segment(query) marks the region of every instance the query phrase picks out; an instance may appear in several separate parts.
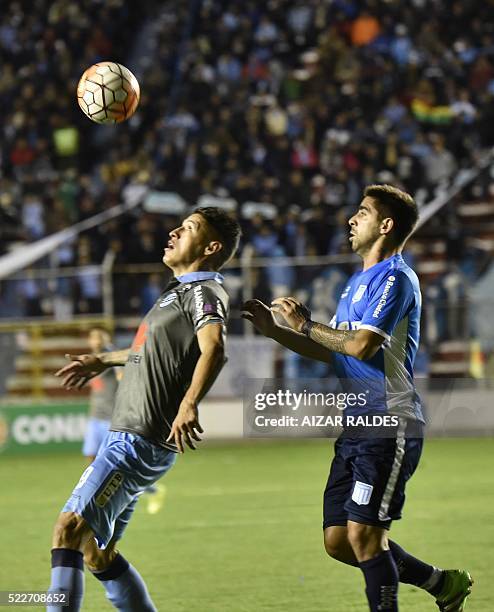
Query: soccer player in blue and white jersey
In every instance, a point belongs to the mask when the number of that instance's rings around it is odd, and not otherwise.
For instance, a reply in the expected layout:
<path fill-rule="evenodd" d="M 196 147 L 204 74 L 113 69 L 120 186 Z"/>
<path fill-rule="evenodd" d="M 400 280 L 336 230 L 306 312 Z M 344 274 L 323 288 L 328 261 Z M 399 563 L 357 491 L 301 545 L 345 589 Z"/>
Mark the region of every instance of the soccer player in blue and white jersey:
<path fill-rule="evenodd" d="M 335 453 L 324 494 L 324 542 L 327 553 L 339 561 L 360 568 L 365 578 L 366 592 L 371 612 L 398 610 L 398 582 L 412 584 L 426 590 L 435 597 L 439 609 L 445 612 L 462 612 L 473 581 L 467 571 L 459 570 L 441 570 L 414 557 L 387 537 L 392 521 L 400 518 L 405 498 L 405 485 L 417 467 L 421 455 L 423 420 L 420 398 L 413 383 L 413 365 L 418 346 L 421 305 L 419 282 L 415 273 L 403 260 L 401 252 L 416 223 L 418 215 L 416 204 L 410 195 L 390 185 L 372 185 L 366 188 L 361 205 L 349 221 L 351 249 L 362 258 L 363 268 L 349 279 L 334 316 L 329 325 L 311 321 L 309 310 L 294 298 L 277 298 L 270 309 L 256 299 L 244 304 L 244 318 L 249 319 L 260 332 L 301 355 L 325 362 L 331 362 L 343 384 L 371 388 L 369 400 L 364 408 L 346 409 L 344 415 L 392 415 L 397 425 L 381 436 L 359 435 L 349 427 L 335 443 Z M 278 312 L 290 327 L 277 324 L 271 312 Z"/>

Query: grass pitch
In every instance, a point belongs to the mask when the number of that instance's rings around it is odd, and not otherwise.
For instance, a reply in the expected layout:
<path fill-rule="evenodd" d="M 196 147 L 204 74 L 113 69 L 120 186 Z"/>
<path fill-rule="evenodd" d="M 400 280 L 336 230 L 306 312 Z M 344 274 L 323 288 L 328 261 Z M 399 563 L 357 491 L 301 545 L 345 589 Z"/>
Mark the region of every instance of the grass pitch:
<path fill-rule="evenodd" d="M 168 492 L 163 510 L 157 515 L 147 515 L 145 500 L 141 500 L 119 550 L 142 572 L 159 611 L 188 612 L 365 612 L 367 608 L 361 572 L 327 558 L 322 547 L 321 512 L 323 491 L 332 454 L 332 443 L 320 440 L 203 445 L 199 451 L 186 453 L 162 481 Z M 391 536 L 413 554 L 441 567 L 467 567 L 476 582 L 466 612 L 489 612 L 493 611 L 492 581 L 494 526 L 492 519 L 494 496 L 492 477 L 494 441 L 490 439 L 428 439 L 420 466 L 408 486 L 404 517 L 392 527 Z M 22 458 L 0 458 L 1 503 L 0 590 L 45 590 L 49 583 L 49 550 L 53 521 L 83 469 L 83 458 L 75 455 L 54 455 Z M 417 612 L 437 610 L 432 598 L 414 587 L 400 586 L 400 610 Z M 95 612 L 114 609 L 107 603 L 101 585 L 86 571 L 86 594 L 82 610 Z"/>

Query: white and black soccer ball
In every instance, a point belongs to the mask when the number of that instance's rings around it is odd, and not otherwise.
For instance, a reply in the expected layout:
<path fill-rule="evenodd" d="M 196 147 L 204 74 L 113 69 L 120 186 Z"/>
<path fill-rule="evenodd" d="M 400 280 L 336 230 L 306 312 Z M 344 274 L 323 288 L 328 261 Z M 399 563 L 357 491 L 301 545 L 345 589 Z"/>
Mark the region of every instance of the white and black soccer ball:
<path fill-rule="evenodd" d="M 133 115 L 137 108 L 140 96 L 140 89 L 138 81 L 131 71 L 124 66 L 114 62 L 105 61 L 93 65 L 84 72 L 77 86 L 77 98 L 80 107 L 89 119 L 100 124 L 107 124 L 120 123 Z"/>

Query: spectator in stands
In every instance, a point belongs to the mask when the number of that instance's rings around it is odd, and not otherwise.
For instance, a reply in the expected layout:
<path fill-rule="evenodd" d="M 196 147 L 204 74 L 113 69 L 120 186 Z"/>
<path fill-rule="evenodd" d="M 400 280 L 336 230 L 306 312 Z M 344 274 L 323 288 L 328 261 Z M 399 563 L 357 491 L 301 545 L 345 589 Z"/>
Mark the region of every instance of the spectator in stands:
<path fill-rule="evenodd" d="M 24 278 L 18 282 L 18 289 L 20 294 L 24 300 L 23 308 L 25 317 L 35 317 L 44 315 L 42 308 L 42 282 L 34 277 L 32 270 L 27 270 Z"/>
<path fill-rule="evenodd" d="M 22 220 L 28 239 L 32 240 L 36 240 L 42 237 L 45 233 L 45 222 L 44 218 L 45 214 L 45 209 L 40 197 L 32 193 L 27 193 L 24 199 L 22 210 Z"/>
<path fill-rule="evenodd" d="M 369 11 L 364 9 L 357 18 L 352 21 L 350 28 L 350 35 L 351 41 L 354 46 L 364 46 L 370 44 L 376 39 L 380 32 L 380 26 L 378 20 Z"/>
<path fill-rule="evenodd" d="M 456 162 L 452 153 L 445 148 L 444 140 L 442 136 L 436 135 L 433 142 L 433 147 L 431 152 L 424 160 L 425 170 L 429 186 L 432 187 L 448 181 L 452 176 L 456 169 Z"/>
<path fill-rule="evenodd" d="M 142 289 L 140 297 L 140 314 L 145 315 L 151 308 L 162 293 L 164 285 L 162 275 L 154 273 L 147 277 L 146 283 Z"/>
<path fill-rule="evenodd" d="M 86 218 L 122 200 L 129 186 L 145 182 L 152 190 L 176 190 L 191 204 L 203 193 L 222 193 L 242 203 L 249 200 L 271 202 L 288 225 L 286 231 L 277 226 L 277 245 L 291 253 L 313 252 L 320 254 L 345 252 L 345 208 L 354 206 L 364 184 L 373 183 L 383 170 L 414 194 L 427 189 L 430 195 L 440 183 L 450 181 L 458 168 L 471 166 L 482 148 L 494 145 L 494 47 L 488 2 L 477 1 L 382 3 L 335 0 L 331 2 L 230 2 L 227 9 L 220 0 L 203 3 L 199 17 L 186 28 L 190 16 L 186 5 L 169 2 L 157 3 L 89 2 L 70 5 L 64 0 L 40 0 L 25 13 L 17 0 L 7 0 L 2 12 L 0 51 L 3 60 L 0 78 L 0 103 L 4 116 L 0 152 L 0 207 L 7 200 L 13 216 L 23 220 L 24 239 L 33 240 Z M 139 71 L 142 99 L 133 119 L 108 132 L 93 128 L 74 103 L 74 88 L 82 70 L 102 57 L 111 57 Z M 156 215 L 144 227 L 133 216 L 110 231 L 96 231 L 84 264 L 100 263 L 106 249 L 116 247 L 119 262 L 155 261 L 153 253 L 160 241 L 161 219 Z M 147 57 L 133 54 L 133 42 L 144 38 L 149 42 Z M 284 214 L 295 204 L 300 208 L 299 218 Z M 190 39 L 178 44 L 185 31 Z M 75 262 L 67 255 L 63 265 Z"/>

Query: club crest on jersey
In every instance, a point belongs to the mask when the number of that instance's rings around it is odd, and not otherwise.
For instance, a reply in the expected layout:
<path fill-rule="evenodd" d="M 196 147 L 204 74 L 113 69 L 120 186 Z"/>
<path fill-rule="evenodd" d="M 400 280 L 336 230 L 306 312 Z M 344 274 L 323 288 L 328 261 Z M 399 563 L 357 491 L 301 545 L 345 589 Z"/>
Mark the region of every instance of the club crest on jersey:
<path fill-rule="evenodd" d="M 367 285 L 359 285 L 359 286 L 355 293 L 352 297 L 352 303 L 355 303 L 361 300 L 367 288 Z"/>
<path fill-rule="evenodd" d="M 177 293 L 171 293 L 162 300 L 159 305 L 159 309 L 167 306 L 171 304 L 176 300 L 178 296 Z"/>

